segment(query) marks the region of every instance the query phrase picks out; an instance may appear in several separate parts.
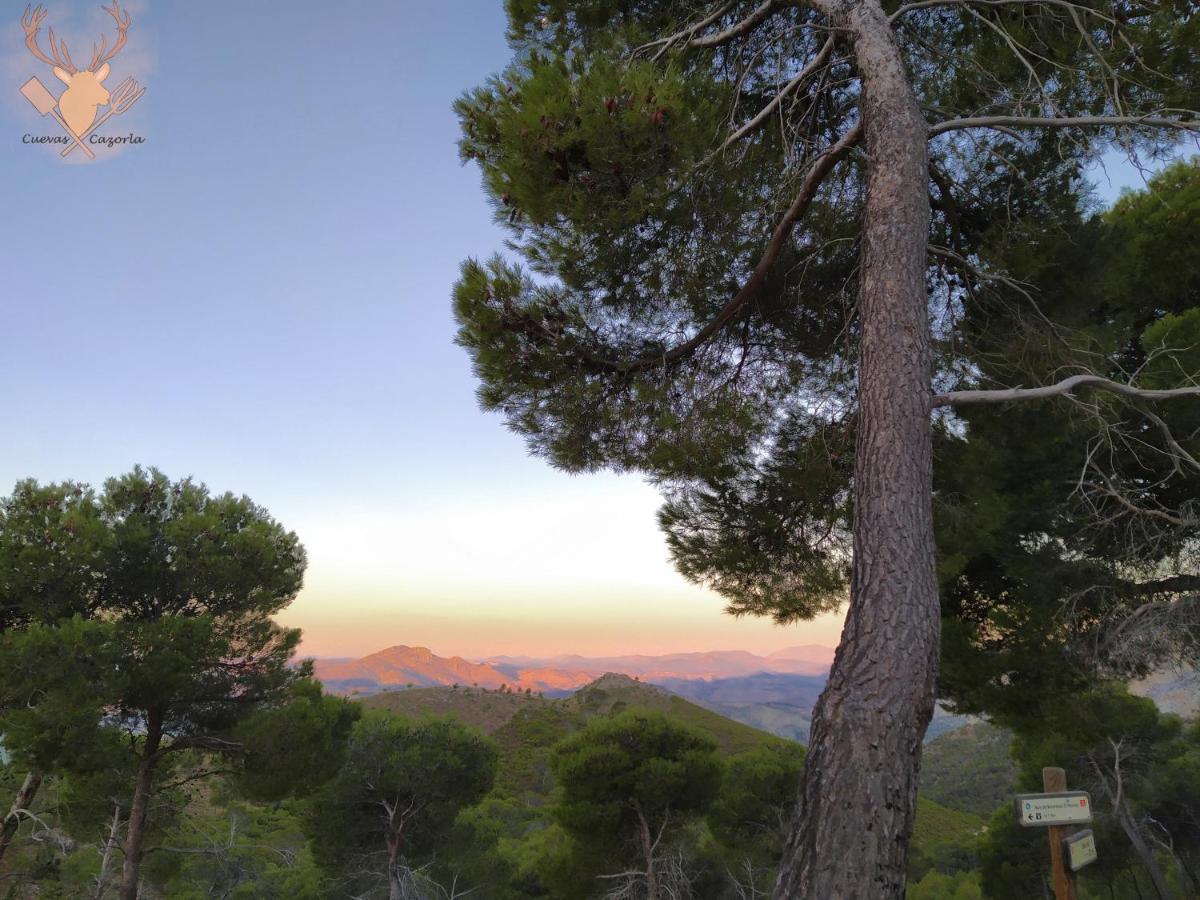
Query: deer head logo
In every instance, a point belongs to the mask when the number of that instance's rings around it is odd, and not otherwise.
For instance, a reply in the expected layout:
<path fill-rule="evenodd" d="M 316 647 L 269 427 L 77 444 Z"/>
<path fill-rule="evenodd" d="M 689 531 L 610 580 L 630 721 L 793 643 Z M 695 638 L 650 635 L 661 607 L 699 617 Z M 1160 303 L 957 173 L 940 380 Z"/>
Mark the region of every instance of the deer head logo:
<path fill-rule="evenodd" d="M 56 38 L 53 28 L 48 30 L 48 40 L 52 56 L 47 56 L 38 45 L 38 34 L 47 13 L 40 5 L 32 10 L 27 6 L 21 21 L 26 35 L 25 45 L 37 59 L 51 66 L 55 76 L 67 86 L 58 100 L 58 107 L 66 124 L 76 136 L 83 136 L 93 124 L 98 106 L 108 106 L 112 98 L 103 83 L 110 73 L 109 63 L 125 46 L 131 16 L 119 8 L 119 0 L 113 0 L 112 8 L 101 6 L 114 20 L 117 28 L 117 39 L 110 49 L 105 36 L 98 47 L 94 45 L 92 59 L 86 68 L 80 69 L 73 63 L 66 42 Z"/>

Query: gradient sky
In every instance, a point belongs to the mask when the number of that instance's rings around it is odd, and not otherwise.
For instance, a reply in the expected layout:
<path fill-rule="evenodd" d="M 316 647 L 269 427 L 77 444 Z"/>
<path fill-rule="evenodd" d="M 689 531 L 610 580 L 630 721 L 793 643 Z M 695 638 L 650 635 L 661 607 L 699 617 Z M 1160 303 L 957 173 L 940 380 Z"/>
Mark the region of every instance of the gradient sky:
<path fill-rule="evenodd" d="M 32 74 L 58 92 L 50 72 L 25 51 L 19 19 L 24 2 L 4 4 L 0 25 L 0 382 L 5 388 L 0 492 L 22 477 L 100 481 L 140 463 L 250 496 L 299 534 L 310 554 L 306 588 L 282 620 L 304 628 L 307 654 L 357 655 L 399 643 L 426 645 L 441 654 L 657 652 L 741 648 L 762 652 L 797 643 L 837 643 L 839 617 L 787 628 L 724 616 L 719 597 L 683 581 L 671 568 L 654 520 L 658 495 L 635 477 L 568 476 L 531 457 L 497 417 L 478 412 L 467 355 L 454 345 L 449 293 L 462 258 L 494 253 L 502 238 L 481 195 L 477 171 L 458 164 L 453 99 L 507 63 L 502 4 L 485 0 L 427 3 L 337 2 L 171 3 L 125 2 L 135 21 L 108 85 L 132 74 L 149 87 L 145 98 L 100 133 L 145 135 L 147 142 L 86 164 L 61 161 L 56 149 L 21 144 L 23 134 L 56 134 L 17 91 Z M 113 27 L 95 0 L 44 0 L 56 31 L 81 49 Z M 1107 198 L 1141 177 L 1115 159 L 1099 188 Z"/>

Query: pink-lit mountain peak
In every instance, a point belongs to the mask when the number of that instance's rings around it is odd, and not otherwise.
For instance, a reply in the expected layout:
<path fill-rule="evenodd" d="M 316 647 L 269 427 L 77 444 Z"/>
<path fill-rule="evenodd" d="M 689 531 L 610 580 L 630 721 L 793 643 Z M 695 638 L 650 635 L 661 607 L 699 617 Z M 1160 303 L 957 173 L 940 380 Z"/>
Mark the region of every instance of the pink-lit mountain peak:
<path fill-rule="evenodd" d="M 562 655 L 547 659 L 524 657 L 496 657 L 474 662 L 458 657 L 440 657 L 427 648 L 397 645 L 356 660 L 316 660 L 316 675 L 332 689 L 343 693 L 410 685 L 425 686 L 461 684 L 494 689 L 506 684 L 510 689 L 555 692 L 570 691 L 609 671 L 650 680 L 709 681 L 768 673 L 796 675 L 824 675 L 832 659 L 834 650 L 814 644 L 788 648 L 763 657 L 742 650 L 603 657 Z"/>
<path fill-rule="evenodd" d="M 397 645 L 349 662 L 325 664 L 318 660 L 316 664 L 316 675 L 324 681 L 372 681 L 381 685 L 402 685 L 409 684 L 434 685 L 460 683 L 494 688 L 513 680 L 489 665 L 472 663 L 459 657 L 442 658 L 434 654 L 428 648 Z"/>

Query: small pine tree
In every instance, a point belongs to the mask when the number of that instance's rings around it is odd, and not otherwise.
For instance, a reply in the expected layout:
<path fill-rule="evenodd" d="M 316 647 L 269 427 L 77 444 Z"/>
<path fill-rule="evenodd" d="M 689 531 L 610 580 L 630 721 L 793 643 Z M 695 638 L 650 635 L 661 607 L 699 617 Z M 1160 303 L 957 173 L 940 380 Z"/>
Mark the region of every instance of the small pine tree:
<path fill-rule="evenodd" d="M 477 803 L 493 786 L 499 754 L 494 744 L 480 733 L 445 718 L 414 722 L 380 711 L 370 711 L 353 726 L 343 766 L 318 798 L 310 824 L 316 853 L 332 868 L 342 871 L 350 882 L 369 888 L 373 873 L 385 874 L 393 897 L 403 896 L 401 884 L 414 865 L 433 857 L 460 810 Z M 380 872 L 382 858 L 387 872 Z"/>
<path fill-rule="evenodd" d="M 659 869 L 663 835 L 680 828 L 689 813 L 705 812 L 717 794 L 722 767 L 713 741 L 659 714 L 651 711 L 630 711 L 594 721 L 556 746 L 551 762 L 561 791 L 554 813 L 561 826 L 587 843 L 599 857 L 628 870 L 630 878 L 642 881 L 647 900 L 659 900 Z"/>

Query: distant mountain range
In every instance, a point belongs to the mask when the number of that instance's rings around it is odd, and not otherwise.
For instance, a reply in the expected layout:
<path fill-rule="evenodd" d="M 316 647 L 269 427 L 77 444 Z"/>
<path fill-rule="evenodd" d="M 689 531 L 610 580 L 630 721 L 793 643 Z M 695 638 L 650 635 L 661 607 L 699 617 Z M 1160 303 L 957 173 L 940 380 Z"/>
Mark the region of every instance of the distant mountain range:
<path fill-rule="evenodd" d="M 473 662 L 459 657 L 439 657 L 426 648 L 400 645 L 376 652 L 360 659 L 315 659 L 315 672 L 329 691 L 342 694 L 369 694 L 394 688 L 458 685 L 497 689 L 503 684 L 512 689 L 557 694 L 570 693 L 605 673 L 614 672 L 656 683 L 674 681 L 712 681 L 756 675 L 761 673 L 821 677 L 821 683 L 831 664 L 834 650 L 818 645 L 790 647 L 764 657 L 744 651 L 729 651 L 602 657 L 563 655 L 547 658 L 499 656 Z"/>
<path fill-rule="evenodd" d="M 812 644 L 790 647 L 762 657 L 745 651 L 726 651 L 599 657 L 564 655 L 549 657 L 496 656 L 474 661 L 458 657 L 441 657 L 424 647 L 394 646 L 359 659 L 315 659 L 315 673 L 330 692 L 345 695 L 368 696 L 398 689 L 455 686 L 497 690 L 503 686 L 512 691 L 564 698 L 609 672 L 654 684 L 732 720 L 793 740 L 807 743 L 813 706 L 824 687 L 835 650 Z M 927 733 L 928 741 L 969 721 L 946 713 L 939 707 Z"/>
<path fill-rule="evenodd" d="M 834 650 L 820 645 L 802 645 L 761 656 L 743 651 L 728 651 L 601 657 L 562 655 L 547 658 L 499 656 L 478 660 L 439 656 L 422 647 L 395 646 L 359 659 L 315 659 L 316 674 L 332 694 L 367 696 L 409 688 L 453 687 L 495 690 L 506 687 L 505 697 L 527 692 L 556 699 L 571 695 L 610 672 L 656 686 L 731 720 L 802 743 L 808 742 L 813 707 L 825 685 Z M 1195 716 L 1200 709 L 1200 675 L 1191 672 L 1159 673 L 1131 686 L 1135 692 L 1152 697 L 1163 710 Z M 925 736 L 926 743 L 978 720 L 949 713 L 939 705 Z"/>
<path fill-rule="evenodd" d="M 452 686 L 537 693 L 550 697 L 565 697 L 611 672 L 658 686 L 731 719 L 794 740 L 807 741 L 813 705 L 824 687 L 834 650 L 820 645 L 801 645 L 762 656 L 743 651 L 727 651 L 600 657 L 561 655 L 547 658 L 499 656 L 473 661 L 458 657 L 441 657 L 422 647 L 395 646 L 359 659 L 315 659 L 315 672 L 330 692 L 346 695 L 368 696 L 398 689 Z"/>

